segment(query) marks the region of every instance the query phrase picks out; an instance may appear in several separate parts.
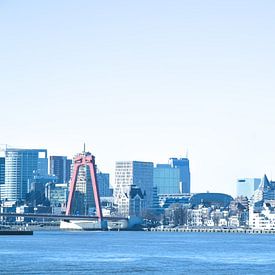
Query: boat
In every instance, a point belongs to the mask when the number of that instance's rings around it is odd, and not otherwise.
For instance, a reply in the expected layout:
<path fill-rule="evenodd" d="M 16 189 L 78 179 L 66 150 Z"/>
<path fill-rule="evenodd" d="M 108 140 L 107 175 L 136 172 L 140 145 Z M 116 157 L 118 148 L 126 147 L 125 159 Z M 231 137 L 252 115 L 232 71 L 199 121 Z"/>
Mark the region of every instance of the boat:
<path fill-rule="evenodd" d="M 0 230 L 0 235 L 33 235 L 33 231 L 29 230 Z"/>

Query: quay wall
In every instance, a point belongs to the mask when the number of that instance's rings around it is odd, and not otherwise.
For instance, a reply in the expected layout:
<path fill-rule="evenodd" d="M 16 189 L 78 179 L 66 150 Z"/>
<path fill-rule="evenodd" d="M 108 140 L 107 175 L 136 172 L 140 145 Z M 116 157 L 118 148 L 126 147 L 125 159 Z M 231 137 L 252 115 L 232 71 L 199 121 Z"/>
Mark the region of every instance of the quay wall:
<path fill-rule="evenodd" d="M 253 234 L 275 234 L 275 232 L 274 230 L 254 229 L 246 229 L 238 228 L 234 229 L 212 228 L 167 228 L 163 227 L 165 228 L 151 228 L 150 231 L 153 232 L 181 232 L 185 233 L 194 232 L 198 232 L 217 233 L 232 233 Z"/>

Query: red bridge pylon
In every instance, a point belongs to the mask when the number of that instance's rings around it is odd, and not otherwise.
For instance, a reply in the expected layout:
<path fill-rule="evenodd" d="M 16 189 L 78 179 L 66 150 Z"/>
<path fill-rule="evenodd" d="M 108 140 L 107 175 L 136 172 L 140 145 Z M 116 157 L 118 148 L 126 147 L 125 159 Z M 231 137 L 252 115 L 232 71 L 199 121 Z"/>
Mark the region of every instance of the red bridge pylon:
<path fill-rule="evenodd" d="M 100 202 L 100 198 L 98 186 L 97 181 L 95 163 L 95 158 L 93 155 L 84 152 L 83 154 L 80 154 L 75 158 L 72 178 L 70 184 L 69 196 L 66 211 L 66 215 L 71 215 L 72 202 L 74 195 L 76 186 L 77 178 L 79 172 L 79 168 L 82 166 L 88 166 L 90 171 L 92 187 L 93 191 L 96 209 L 97 216 L 99 221 L 103 220 L 102 219 L 102 211 Z"/>

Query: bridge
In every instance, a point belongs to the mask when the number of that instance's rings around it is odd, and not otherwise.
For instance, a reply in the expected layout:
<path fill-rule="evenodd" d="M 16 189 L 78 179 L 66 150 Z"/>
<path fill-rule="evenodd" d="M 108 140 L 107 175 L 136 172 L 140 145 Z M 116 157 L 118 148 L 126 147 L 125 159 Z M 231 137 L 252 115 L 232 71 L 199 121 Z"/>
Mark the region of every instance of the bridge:
<path fill-rule="evenodd" d="M 98 228 L 102 228 L 106 227 L 107 222 L 113 223 L 120 222 L 127 222 L 129 218 L 121 217 L 117 217 L 113 216 L 103 217 L 101 205 L 100 200 L 99 190 L 96 173 L 95 157 L 91 154 L 85 151 L 84 147 L 84 153 L 78 154 L 74 161 L 74 166 L 69 188 L 69 194 L 67 203 L 66 214 L 62 215 L 45 213 L 0 213 L 0 217 L 18 217 L 35 219 L 39 218 L 53 220 L 60 220 L 60 224 L 61 223 L 68 225 L 71 223 L 71 225 L 85 223 L 87 224 L 90 220 L 91 226 L 98 224 Z M 73 202 L 77 184 L 77 180 L 80 168 L 81 167 L 86 167 L 89 169 L 91 177 L 91 182 L 86 182 L 87 185 L 90 184 L 92 185 L 93 195 L 96 211 L 96 216 L 73 215 L 72 210 Z"/>
<path fill-rule="evenodd" d="M 65 215 L 59 214 L 61 215 L 51 214 L 46 214 L 38 213 L 40 214 L 32 213 L 23 213 L 25 214 L 19 213 L 0 213 L 0 217 L 14 217 L 33 218 L 43 218 L 47 219 L 64 220 L 69 220 L 73 219 L 80 220 L 97 220 L 99 219 L 98 216 L 93 216 L 75 215 Z M 110 221 L 127 220 L 129 220 L 128 219 L 124 217 L 111 216 L 109 217 L 101 217 L 102 220 Z"/>

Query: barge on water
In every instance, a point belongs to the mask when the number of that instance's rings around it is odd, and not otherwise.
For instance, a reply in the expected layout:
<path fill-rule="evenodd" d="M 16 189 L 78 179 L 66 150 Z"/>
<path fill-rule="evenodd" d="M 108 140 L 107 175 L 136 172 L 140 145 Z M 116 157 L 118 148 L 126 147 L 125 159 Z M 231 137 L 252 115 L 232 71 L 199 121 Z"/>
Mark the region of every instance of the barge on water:
<path fill-rule="evenodd" d="M 0 236 L 3 235 L 33 235 L 33 231 L 29 230 L 0 230 Z"/>

